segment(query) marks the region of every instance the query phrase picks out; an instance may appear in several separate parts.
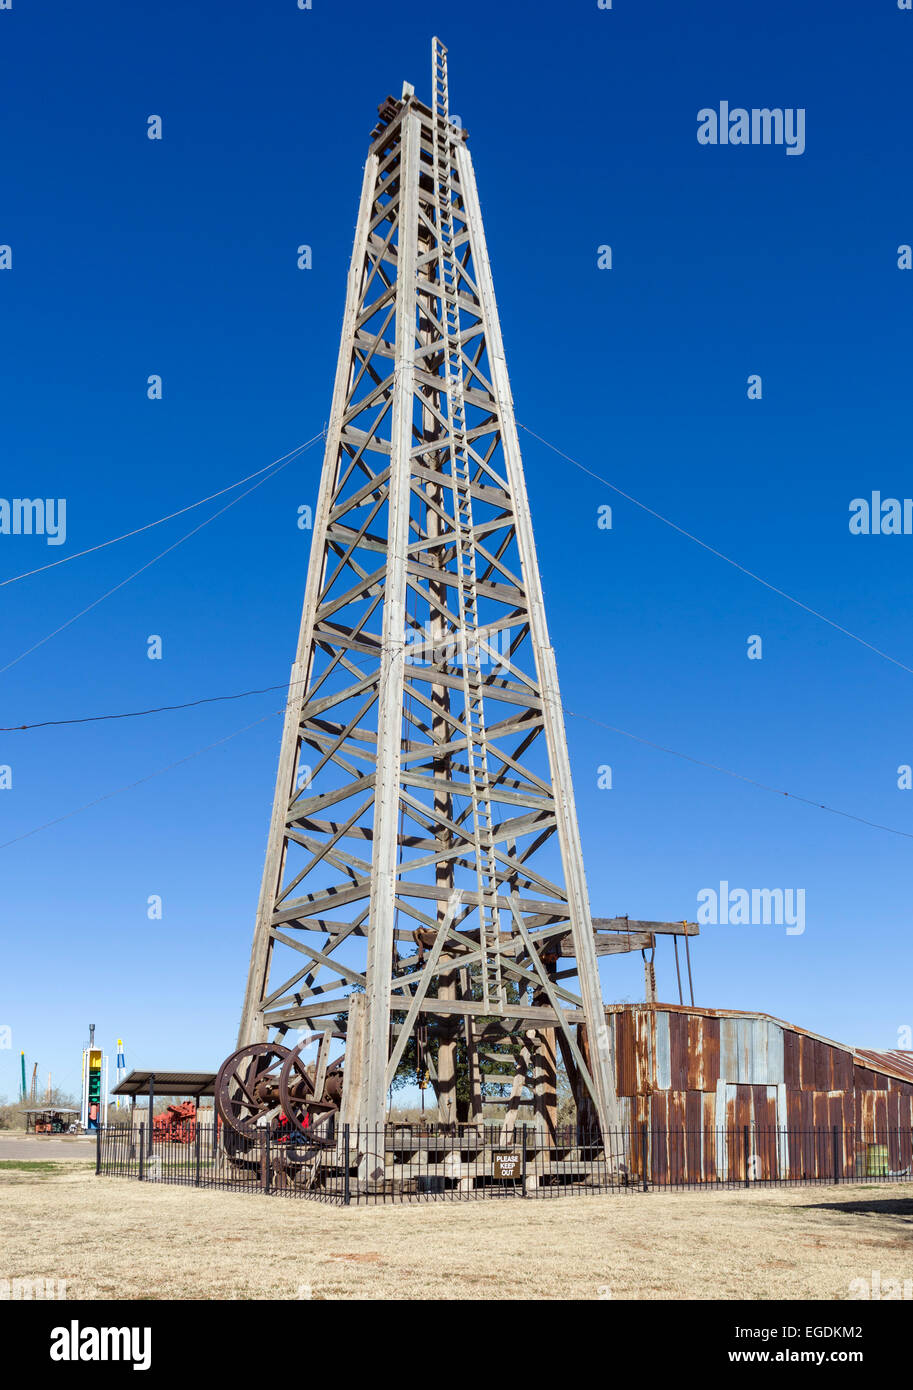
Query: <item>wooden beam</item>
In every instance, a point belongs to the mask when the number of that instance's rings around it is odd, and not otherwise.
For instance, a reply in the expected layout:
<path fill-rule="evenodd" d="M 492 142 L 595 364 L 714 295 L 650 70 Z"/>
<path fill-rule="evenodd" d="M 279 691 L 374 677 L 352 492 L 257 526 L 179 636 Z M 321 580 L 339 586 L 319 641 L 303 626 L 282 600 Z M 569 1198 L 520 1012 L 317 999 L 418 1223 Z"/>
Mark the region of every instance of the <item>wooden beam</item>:
<path fill-rule="evenodd" d="M 624 917 L 613 918 L 593 918 L 594 932 L 616 931 L 621 932 L 648 932 L 654 934 L 693 936 L 699 935 L 699 924 L 683 921 L 676 922 L 639 920 Z"/>

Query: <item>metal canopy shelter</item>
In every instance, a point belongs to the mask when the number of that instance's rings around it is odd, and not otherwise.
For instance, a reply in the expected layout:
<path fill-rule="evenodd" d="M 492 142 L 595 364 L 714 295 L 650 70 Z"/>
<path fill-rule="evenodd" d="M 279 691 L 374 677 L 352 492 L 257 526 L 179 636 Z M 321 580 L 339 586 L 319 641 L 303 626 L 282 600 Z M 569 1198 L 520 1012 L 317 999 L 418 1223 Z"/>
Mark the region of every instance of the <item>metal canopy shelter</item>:
<path fill-rule="evenodd" d="M 111 1095 L 130 1097 L 135 1106 L 137 1096 L 149 1097 L 150 1109 L 154 1104 L 155 1097 L 178 1096 L 213 1097 L 216 1073 L 197 1071 L 168 1071 L 133 1070 L 112 1090 Z"/>

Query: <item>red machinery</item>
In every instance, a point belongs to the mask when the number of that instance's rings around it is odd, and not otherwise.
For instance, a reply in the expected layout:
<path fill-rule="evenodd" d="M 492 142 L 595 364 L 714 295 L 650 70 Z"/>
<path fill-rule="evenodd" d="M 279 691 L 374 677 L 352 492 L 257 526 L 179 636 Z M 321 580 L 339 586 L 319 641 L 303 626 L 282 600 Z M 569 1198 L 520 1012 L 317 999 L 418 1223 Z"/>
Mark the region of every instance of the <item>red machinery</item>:
<path fill-rule="evenodd" d="M 153 1119 L 153 1133 L 156 1140 L 178 1143 L 193 1143 L 196 1132 L 197 1116 L 196 1107 L 193 1101 L 186 1101 L 182 1103 L 169 1105 L 168 1110 Z"/>

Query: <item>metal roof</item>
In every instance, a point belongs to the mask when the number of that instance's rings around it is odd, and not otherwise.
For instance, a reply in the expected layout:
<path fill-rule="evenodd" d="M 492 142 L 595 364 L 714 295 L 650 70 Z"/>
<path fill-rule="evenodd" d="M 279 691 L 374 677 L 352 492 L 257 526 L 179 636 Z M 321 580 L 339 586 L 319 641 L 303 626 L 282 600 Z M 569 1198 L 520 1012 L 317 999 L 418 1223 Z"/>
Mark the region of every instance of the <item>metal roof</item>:
<path fill-rule="evenodd" d="M 879 1071 L 889 1071 L 896 1075 L 902 1075 L 904 1079 L 913 1082 L 913 1051 L 893 1050 L 878 1051 L 867 1049 L 855 1049 L 855 1054 L 858 1059 L 867 1064 L 872 1068 Z"/>
<path fill-rule="evenodd" d="M 212 1096 L 217 1073 L 208 1071 L 132 1070 L 110 1093 L 117 1096 L 149 1096 L 151 1080 L 155 1097 L 179 1095 Z"/>
<path fill-rule="evenodd" d="M 47 1113 L 62 1114 L 66 1113 L 79 1114 L 80 1112 L 78 1108 L 50 1104 L 44 1106 L 32 1108 L 26 1108 L 23 1113 L 30 1114 L 42 1114 Z"/>

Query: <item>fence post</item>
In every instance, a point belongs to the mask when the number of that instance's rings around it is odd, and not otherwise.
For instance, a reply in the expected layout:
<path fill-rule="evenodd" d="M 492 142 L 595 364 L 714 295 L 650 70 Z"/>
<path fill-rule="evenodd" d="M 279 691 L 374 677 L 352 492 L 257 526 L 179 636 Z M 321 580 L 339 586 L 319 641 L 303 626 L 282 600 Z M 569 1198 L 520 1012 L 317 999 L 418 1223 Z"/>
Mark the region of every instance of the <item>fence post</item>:
<path fill-rule="evenodd" d="M 347 1122 L 344 1126 L 344 1204 L 349 1205 L 351 1200 L 350 1185 L 350 1126 Z"/>
<path fill-rule="evenodd" d="M 271 1186 L 271 1147 L 270 1128 L 267 1124 L 262 1132 L 261 1147 L 261 1151 L 263 1159 L 263 1182 L 262 1184 L 264 1192 L 269 1194 Z"/>
<path fill-rule="evenodd" d="M 195 1146 L 195 1174 L 194 1185 L 199 1187 L 201 1180 L 201 1163 L 200 1126 L 198 1116 L 195 1122 L 195 1134 L 194 1138 Z"/>
<path fill-rule="evenodd" d="M 838 1127 L 834 1124 L 832 1132 L 833 1171 L 834 1181 L 839 1181 L 838 1162 Z"/>
<path fill-rule="evenodd" d="M 101 1171 L 101 1153 L 102 1131 L 102 1126 L 99 1124 L 96 1134 L 96 1175 L 99 1175 Z"/>
<path fill-rule="evenodd" d="M 527 1151 L 526 1136 L 527 1127 L 525 1123 L 521 1126 L 521 1141 L 522 1145 L 521 1160 L 521 1194 L 524 1199 L 527 1195 Z"/>
<path fill-rule="evenodd" d="M 144 1181 L 144 1159 L 145 1137 L 145 1125 L 141 1121 L 140 1126 L 139 1163 L 138 1181 Z"/>
<path fill-rule="evenodd" d="M 747 1189 L 750 1185 L 749 1166 L 750 1153 L 749 1140 L 749 1129 L 748 1125 L 743 1125 L 743 1151 L 744 1173 L 744 1185 Z"/>
<path fill-rule="evenodd" d="M 648 1189 L 647 1166 L 647 1127 L 645 1123 L 641 1123 L 641 1156 L 642 1178 L 642 1189 L 645 1193 Z"/>

